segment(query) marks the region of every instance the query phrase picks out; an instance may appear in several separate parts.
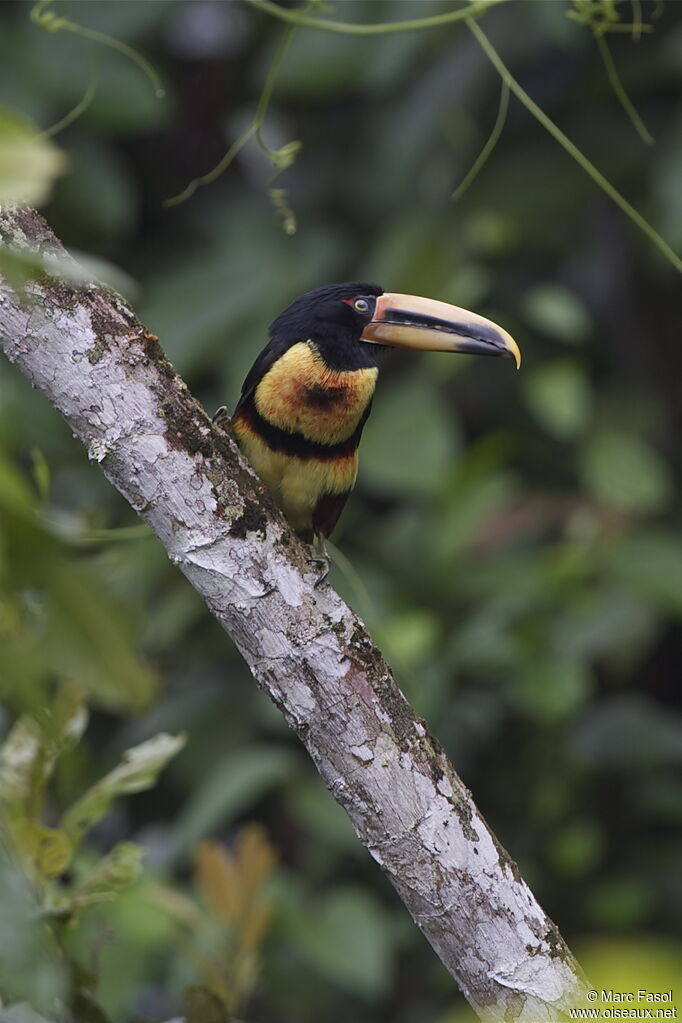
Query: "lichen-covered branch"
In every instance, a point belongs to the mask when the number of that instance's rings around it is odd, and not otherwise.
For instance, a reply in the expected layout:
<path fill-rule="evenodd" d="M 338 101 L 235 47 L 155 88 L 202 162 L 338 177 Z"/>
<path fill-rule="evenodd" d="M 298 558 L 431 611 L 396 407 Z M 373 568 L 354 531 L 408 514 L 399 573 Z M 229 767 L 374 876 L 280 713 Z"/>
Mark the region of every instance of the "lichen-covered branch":
<path fill-rule="evenodd" d="M 227 434 L 215 429 L 163 354 L 160 345 L 119 297 L 96 284 L 78 287 L 44 275 L 21 286 L 0 278 L 0 347 L 58 409 L 99 467 L 152 529 L 238 647 L 254 675 L 304 742 L 331 792 L 347 812 L 361 841 L 388 875 L 414 919 L 483 1020 L 553 1021 L 578 1004 L 584 986 L 579 970 L 553 923 L 546 917 L 513 862 L 494 837 L 436 740 L 410 707 L 360 621 L 327 584 L 317 589 L 306 555 Z M 0 243 L 34 253 L 65 255 L 44 221 L 33 210 L 0 209 Z"/>

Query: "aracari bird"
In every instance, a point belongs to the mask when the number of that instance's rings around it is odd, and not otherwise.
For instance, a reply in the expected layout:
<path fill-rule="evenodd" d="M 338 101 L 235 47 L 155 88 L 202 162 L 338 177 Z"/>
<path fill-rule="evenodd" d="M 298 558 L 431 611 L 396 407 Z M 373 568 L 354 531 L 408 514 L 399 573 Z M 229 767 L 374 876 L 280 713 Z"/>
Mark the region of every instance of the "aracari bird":
<path fill-rule="evenodd" d="M 480 315 L 446 303 L 415 296 L 387 293 L 374 284 L 352 282 L 318 288 L 296 299 L 270 326 L 270 339 L 250 369 L 230 423 L 239 446 L 296 532 L 309 542 L 329 537 L 354 485 L 358 468 L 358 446 L 371 406 L 378 373 L 375 345 L 512 357 L 519 367 L 521 356 L 517 344 L 505 330 Z M 221 422 L 227 418 L 224 406 L 214 417 Z"/>

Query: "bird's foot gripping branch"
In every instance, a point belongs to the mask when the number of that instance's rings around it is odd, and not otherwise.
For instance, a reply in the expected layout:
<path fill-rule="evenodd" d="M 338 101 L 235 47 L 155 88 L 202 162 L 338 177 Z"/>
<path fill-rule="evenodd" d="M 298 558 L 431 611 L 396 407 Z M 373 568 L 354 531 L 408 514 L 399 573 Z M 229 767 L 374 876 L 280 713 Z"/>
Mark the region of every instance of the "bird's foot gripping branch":
<path fill-rule="evenodd" d="M 78 287 L 45 276 L 20 283 L 0 278 L 0 348 L 62 414 L 92 459 L 145 520 L 238 647 L 259 684 L 270 695 L 304 743 L 331 792 L 348 813 L 359 838 L 391 880 L 414 919 L 483 1020 L 528 1023 L 560 1019 L 578 1003 L 585 986 L 572 955 L 488 827 L 444 753 L 394 683 L 388 667 L 355 615 L 327 585 L 315 590 L 304 551 L 227 434 L 213 426 L 124 301 L 97 285 Z M 0 210 L 0 243 L 30 252 L 63 252 L 44 221 L 32 210 Z"/>

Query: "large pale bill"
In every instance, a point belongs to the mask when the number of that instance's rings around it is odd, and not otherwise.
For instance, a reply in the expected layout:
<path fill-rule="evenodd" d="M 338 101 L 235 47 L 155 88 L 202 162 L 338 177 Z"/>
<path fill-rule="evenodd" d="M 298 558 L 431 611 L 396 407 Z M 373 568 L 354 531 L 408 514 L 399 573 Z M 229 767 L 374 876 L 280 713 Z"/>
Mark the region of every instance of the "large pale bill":
<path fill-rule="evenodd" d="M 377 298 L 374 316 L 361 335 L 363 340 L 384 345 L 434 351 L 445 351 L 513 358 L 518 369 L 521 363 L 521 354 L 518 346 L 510 334 L 498 325 L 474 312 L 443 302 L 416 296 L 393 293 L 385 293 Z"/>

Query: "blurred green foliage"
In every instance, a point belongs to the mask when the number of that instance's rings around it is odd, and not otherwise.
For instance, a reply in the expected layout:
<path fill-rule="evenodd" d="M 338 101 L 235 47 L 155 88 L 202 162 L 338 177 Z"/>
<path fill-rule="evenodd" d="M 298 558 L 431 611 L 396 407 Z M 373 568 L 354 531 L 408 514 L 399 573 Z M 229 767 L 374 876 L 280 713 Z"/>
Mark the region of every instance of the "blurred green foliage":
<path fill-rule="evenodd" d="M 0 135 L 2 142 L 0 149 L 0 201 L 5 202 L 20 197 L 22 201 L 35 205 L 43 203 L 48 196 L 53 179 L 65 169 L 65 158 L 57 147 L 39 135 L 35 126 L 24 117 L 0 107 Z"/>
<path fill-rule="evenodd" d="M 50 783 L 57 768 L 80 741 L 89 719 L 81 693 L 72 685 L 62 687 L 50 702 L 44 700 L 37 710 L 19 716 L 0 749 L 0 798 L 2 834 L 0 877 L 5 893 L 0 938 L 5 954 L 0 957 L 0 987 L 3 999 L 26 1002 L 49 1015 L 57 1014 L 60 1002 L 78 1014 L 95 1021 L 97 1014 L 84 1012 L 83 1006 L 90 1001 L 97 975 L 67 954 L 69 938 L 77 926 L 80 914 L 91 906 L 110 901 L 140 877 L 142 849 L 129 841 L 119 841 L 103 856 L 91 863 L 77 852 L 84 837 L 108 812 L 114 799 L 121 795 L 151 788 L 165 764 L 182 748 L 184 738 L 160 734 L 126 751 L 120 763 L 57 816 Z M 16 949 L 12 950 L 13 935 L 21 936 Z M 55 826 L 47 826 L 45 818 L 53 820 Z"/>
<path fill-rule="evenodd" d="M 36 179 L 44 191 L 65 156 L 68 163 L 43 211 L 65 243 L 116 264 L 137 281 L 136 308 L 208 409 L 234 402 L 271 319 L 298 293 L 334 280 L 363 279 L 469 306 L 503 323 L 520 342 L 525 362 L 519 375 L 496 361 L 386 353 L 374 410 L 363 437 L 359 483 L 334 539 L 362 582 L 337 571 L 334 582 L 367 619 L 416 709 L 430 721 L 490 823 L 563 933 L 607 986 L 679 988 L 681 969 L 682 863 L 682 584 L 679 285 L 672 268 L 513 98 L 495 151 L 459 201 L 450 200 L 490 133 L 499 104 L 499 81 L 465 28 L 358 38 L 295 30 L 262 127 L 271 150 L 299 138 L 304 148 L 278 181 L 297 220 L 297 234 L 286 235 L 269 198 L 272 163 L 250 142 L 222 177 L 173 209 L 161 204 L 211 169 L 252 119 L 285 27 L 239 2 L 59 3 L 59 15 L 132 46 L 150 60 L 165 81 L 164 99 L 126 55 L 69 33 L 49 34 L 30 21 L 28 3 L 5 4 L 0 12 L 0 99 L 16 134 L 26 119 L 47 129 L 80 103 L 95 75 L 95 95 L 74 121 L 36 154 Z M 84 911 L 69 953 L 96 970 L 96 997 L 114 1019 L 168 1018 L 183 1011 L 183 990 L 207 984 L 199 957 L 209 932 L 178 921 L 167 900 L 190 898 L 195 885 L 188 871 L 199 842 L 211 836 L 233 848 L 243 821 L 259 821 L 277 850 L 271 914 L 243 1017 L 254 1021 L 452 1023 L 469 1018 L 446 975 L 302 752 L 189 586 L 77 446 L 55 412 L 9 366 L 0 367 L 0 622 L 5 732 L 16 714 L 46 707 L 56 683 L 79 683 L 93 706 L 91 727 L 55 775 L 57 806 L 66 807 L 101 778 L 125 751 L 161 731 L 186 731 L 187 746 L 150 794 L 115 804 L 78 853 L 94 859 L 131 840 L 147 849 L 144 875 L 114 902 Z M 590 23 L 567 17 L 596 5 L 511 2 L 484 14 L 481 24 L 518 81 L 674 248 L 682 245 L 680 81 L 682 30 L 678 4 L 607 4 L 630 26 L 640 10 L 648 31 L 609 32 L 609 51 L 625 91 L 656 142 L 645 146 L 615 95 Z M 0 930 L 0 952 L 20 992 L 41 1011 L 63 981 L 44 933 L 35 927 L 35 891 L 8 863 L 0 876 L 10 930 Z M 373 6 L 347 1 L 330 16 L 356 21 L 418 17 L 445 9 L 433 0 L 387 0 Z"/>

